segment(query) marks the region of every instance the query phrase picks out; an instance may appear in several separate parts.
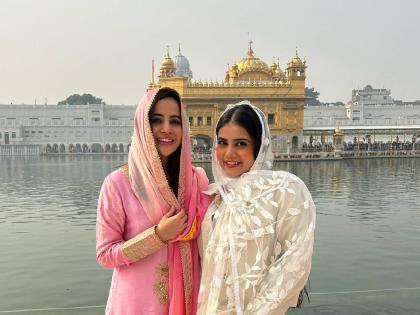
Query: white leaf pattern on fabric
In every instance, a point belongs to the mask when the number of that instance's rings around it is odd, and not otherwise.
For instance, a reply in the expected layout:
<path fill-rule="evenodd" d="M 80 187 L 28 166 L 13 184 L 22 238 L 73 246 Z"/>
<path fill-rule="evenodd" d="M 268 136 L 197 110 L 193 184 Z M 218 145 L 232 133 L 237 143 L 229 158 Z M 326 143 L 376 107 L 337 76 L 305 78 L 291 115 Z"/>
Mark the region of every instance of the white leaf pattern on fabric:
<path fill-rule="evenodd" d="M 284 314 L 288 308 L 296 303 L 297 296 L 307 280 L 310 269 L 314 234 L 315 210 L 310 194 L 300 179 L 286 172 L 270 172 L 270 176 L 257 175 L 261 178 L 248 177 L 244 178 L 244 187 L 229 191 L 229 196 L 236 196 L 228 208 L 223 201 L 215 210 L 208 211 L 214 214 L 214 223 L 206 226 L 215 226 L 213 231 L 202 231 L 202 233 L 211 233 L 203 261 L 202 285 L 200 289 L 198 314 L 237 314 L 235 302 L 235 284 L 239 286 L 242 314 Z M 234 233 L 234 252 L 236 253 L 238 278 L 232 277 L 230 247 L 228 237 L 229 229 Z M 263 190 L 259 189 L 261 185 L 268 186 Z M 269 202 L 264 204 L 263 199 Z M 217 206 L 213 204 L 209 208 Z M 211 219 L 206 216 L 205 220 Z"/>
<path fill-rule="evenodd" d="M 288 211 L 289 214 L 294 216 L 299 214 L 301 212 L 300 209 L 296 208 L 289 208 Z"/>
<path fill-rule="evenodd" d="M 261 110 L 245 101 L 235 105 L 229 105 L 227 109 L 244 104 L 250 105 L 258 115 L 262 128 L 262 145 L 250 171 L 237 178 L 230 178 L 222 171 L 213 149 L 212 158 L 212 169 L 215 182 L 212 192 L 217 192 L 217 202 L 211 204 L 202 223 L 202 235 L 200 239 L 206 240 L 206 244 L 199 241 L 202 258 L 202 272 L 197 315 L 235 314 L 240 315 L 283 315 L 290 306 L 295 306 L 299 292 L 307 281 L 311 267 L 315 221 L 315 208 L 310 193 L 302 181 L 296 176 L 287 172 L 271 170 L 273 158 L 270 141 L 271 137 L 267 122 Z"/>

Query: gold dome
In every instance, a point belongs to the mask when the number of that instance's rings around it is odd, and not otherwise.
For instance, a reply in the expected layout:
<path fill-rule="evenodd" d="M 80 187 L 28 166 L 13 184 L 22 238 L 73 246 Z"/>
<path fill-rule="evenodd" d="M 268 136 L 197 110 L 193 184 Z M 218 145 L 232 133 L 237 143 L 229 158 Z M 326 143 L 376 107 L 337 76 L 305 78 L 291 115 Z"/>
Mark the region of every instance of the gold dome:
<path fill-rule="evenodd" d="M 166 54 L 164 57 L 164 58 L 161 65 L 161 69 L 174 69 L 176 68 L 174 63 L 172 59 L 169 55 L 170 54 Z"/>
<path fill-rule="evenodd" d="M 252 42 L 250 42 L 247 56 L 240 61 L 237 65 L 237 68 L 239 73 L 250 72 L 263 72 L 268 73 L 270 70 L 269 66 L 263 61 L 256 57 L 255 56 L 253 51 L 251 47 Z"/>
<path fill-rule="evenodd" d="M 301 59 L 297 56 L 296 56 L 292 58 L 291 63 L 294 65 L 301 66 L 305 65 L 304 64 Z"/>
<path fill-rule="evenodd" d="M 288 64 L 289 68 L 290 66 L 299 67 L 304 67 L 306 66 L 306 62 L 301 60 L 299 56 L 298 55 L 297 46 L 296 48 L 296 55 L 292 58 Z"/>
<path fill-rule="evenodd" d="M 172 59 L 169 54 L 169 47 L 167 47 L 167 51 L 162 62 L 159 72 L 160 72 L 160 76 L 161 78 L 166 77 L 171 77 L 175 76 L 175 72 L 176 68 L 174 61 Z"/>
<path fill-rule="evenodd" d="M 334 133 L 340 135 L 338 134 L 342 134 L 342 132 L 341 128 L 337 127 L 336 127 L 334 131 Z"/>
<path fill-rule="evenodd" d="M 278 66 L 276 62 L 275 61 L 274 59 L 273 62 L 274 63 L 272 63 L 270 68 L 273 73 L 275 73 L 278 68 Z"/>
<path fill-rule="evenodd" d="M 282 77 L 284 76 L 284 72 L 281 70 L 282 69 L 278 67 L 275 72 L 276 77 Z"/>

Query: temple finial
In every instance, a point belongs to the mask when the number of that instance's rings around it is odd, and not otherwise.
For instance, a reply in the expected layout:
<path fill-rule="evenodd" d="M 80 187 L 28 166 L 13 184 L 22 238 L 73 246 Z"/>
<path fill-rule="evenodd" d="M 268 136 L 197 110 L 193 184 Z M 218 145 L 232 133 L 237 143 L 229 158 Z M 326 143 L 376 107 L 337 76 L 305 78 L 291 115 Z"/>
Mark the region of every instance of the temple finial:
<path fill-rule="evenodd" d="M 249 56 L 253 56 L 253 52 L 254 53 L 252 49 L 252 46 L 253 42 L 251 39 L 248 44 L 248 54 Z"/>
<path fill-rule="evenodd" d="M 179 55 L 181 55 L 181 45 L 179 42 L 178 46 L 179 50 Z"/>

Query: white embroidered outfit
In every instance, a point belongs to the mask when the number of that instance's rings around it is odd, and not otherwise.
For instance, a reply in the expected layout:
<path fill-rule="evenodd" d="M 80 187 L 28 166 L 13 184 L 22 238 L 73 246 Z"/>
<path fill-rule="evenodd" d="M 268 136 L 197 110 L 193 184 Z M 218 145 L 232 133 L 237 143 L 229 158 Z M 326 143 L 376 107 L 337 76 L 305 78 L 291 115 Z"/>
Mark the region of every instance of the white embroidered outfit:
<path fill-rule="evenodd" d="M 229 178 L 222 170 L 213 151 L 213 159 L 212 166 L 215 183 L 210 186 L 209 193 L 217 195 L 209 208 L 202 224 L 202 234 L 199 240 L 199 244 L 202 261 L 202 273 L 197 314 L 284 314 L 290 306 L 295 306 L 299 293 L 305 285 L 310 272 L 314 237 L 315 217 L 315 207 L 310 194 L 304 183 L 295 175 L 282 171 L 271 171 L 273 155 L 272 155 L 269 129 L 263 114 L 259 109 L 245 101 L 231 106 L 250 105 L 257 113 L 263 128 L 261 146 L 258 156 L 250 171 L 237 178 Z"/>

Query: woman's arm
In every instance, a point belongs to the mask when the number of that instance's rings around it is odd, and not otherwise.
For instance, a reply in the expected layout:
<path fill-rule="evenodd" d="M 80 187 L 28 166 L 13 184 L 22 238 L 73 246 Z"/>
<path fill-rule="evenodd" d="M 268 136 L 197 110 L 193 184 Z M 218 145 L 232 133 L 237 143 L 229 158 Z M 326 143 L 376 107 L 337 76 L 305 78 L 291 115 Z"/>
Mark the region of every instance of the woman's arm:
<path fill-rule="evenodd" d="M 113 268 L 129 264 L 139 260 L 155 252 L 165 246 L 166 244 L 160 240 L 155 231 L 155 226 L 151 227 L 129 240 L 125 241 L 123 237 L 124 233 L 126 214 L 124 210 L 120 193 L 111 179 L 107 177 L 102 186 L 99 198 L 97 212 L 96 235 L 96 258 L 99 264 L 106 268 Z"/>
<path fill-rule="evenodd" d="M 252 301 L 248 303 L 245 314 L 284 314 L 290 306 L 295 306 L 299 293 L 304 286 L 308 278 L 311 266 L 312 254 L 314 237 L 315 215 L 315 207 L 310 194 L 303 182 L 292 174 L 291 182 L 281 195 L 282 201 L 279 201 L 280 205 L 280 215 L 278 223 L 276 227 L 277 237 L 274 256 L 263 277 L 258 284 L 256 294 Z"/>

